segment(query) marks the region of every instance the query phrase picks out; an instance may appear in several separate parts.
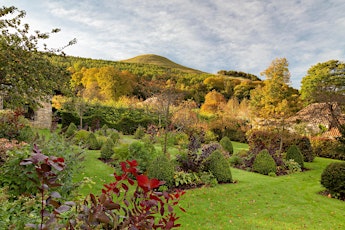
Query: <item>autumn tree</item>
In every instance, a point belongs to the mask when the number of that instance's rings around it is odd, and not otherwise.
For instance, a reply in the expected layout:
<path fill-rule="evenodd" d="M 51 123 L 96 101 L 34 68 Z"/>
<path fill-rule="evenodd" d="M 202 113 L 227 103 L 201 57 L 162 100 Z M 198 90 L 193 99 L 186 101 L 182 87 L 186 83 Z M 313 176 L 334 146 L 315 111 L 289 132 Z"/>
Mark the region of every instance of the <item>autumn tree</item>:
<path fill-rule="evenodd" d="M 200 109 L 200 112 L 206 114 L 216 114 L 226 103 L 226 101 L 223 95 L 220 93 L 214 90 L 206 94 L 205 98 L 205 102 L 202 105 Z"/>
<path fill-rule="evenodd" d="M 298 91 L 287 85 L 287 81 L 289 83 L 290 75 L 288 68 L 288 64 L 285 58 L 280 59 L 275 59 L 272 63 L 262 74 L 266 75 L 266 79 L 263 86 L 260 86 L 251 91 L 250 99 L 251 97 L 250 103 L 253 113 L 258 117 L 266 119 L 281 120 L 286 118 L 290 116 L 299 109 L 298 98 Z"/>
<path fill-rule="evenodd" d="M 48 39 L 51 34 L 59 32 L 59 29 L 54 29 L 49 33 L 42 33 L 36 30 L 34 34 L 30 34 L 30 28 L 28 24 L 23 24 L 22 20 L 26 15 L 25 11 L 19 10 L 15 6 L 7 7 L 4 6 L 0 8 L 0 96 L 4 98 L 4 105 L 10 108 L 13 108 L 27 104 L 33 107 L 39 106 L 39 101 L 44 101 L 53 94 L 53 90 L 62 90 L 66 87 L 69 77 L 68 72 L 62 67 L 53 64 L 49 59 L 49 55 L 56 54 L 63 54 L 62 51 L 66 46 L 59 49 L 48 49 L 46 45 L 42 48 L 45 52 L 40 52 L 38 45 L 40 41 Z M 74 44 L 76 40 L 73 40 L 66 45 L 68 46 Z"/>
<path fill-rule="evenodd" d="M 265 76 L 267 80 L 275 78 L 279 78 L 281 80 L 286 84 L 289 84 L 290 82 L 290 73 L 288 67 L 288 62 L 286 58 L 275 58 L 277 59 L 273 60 L 269 67 L 267 69 L 260 73 L 261 76 Z"/>

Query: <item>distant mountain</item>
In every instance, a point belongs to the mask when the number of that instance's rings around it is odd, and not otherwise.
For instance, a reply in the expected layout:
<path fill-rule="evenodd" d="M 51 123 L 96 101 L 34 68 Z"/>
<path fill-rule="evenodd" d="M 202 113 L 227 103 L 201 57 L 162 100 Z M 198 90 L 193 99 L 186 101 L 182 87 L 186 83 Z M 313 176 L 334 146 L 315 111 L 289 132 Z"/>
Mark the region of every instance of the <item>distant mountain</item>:
<path fill-rule="evenodd" d="M 158 55 L 152 54 L 143 54 L 145 55 L 141 55 L 128 59 L 119 61 L 121 62 L 128 63 L 145 64 L 149 64 L 156 65 L 162 67 L 180 70 L 180 71 L 188 73 L 196 73 L 200 74 L 201 73 L 205 73 L 205 72 L 187 67 L 183 66 L 172 61 L 167 58 Z"/>

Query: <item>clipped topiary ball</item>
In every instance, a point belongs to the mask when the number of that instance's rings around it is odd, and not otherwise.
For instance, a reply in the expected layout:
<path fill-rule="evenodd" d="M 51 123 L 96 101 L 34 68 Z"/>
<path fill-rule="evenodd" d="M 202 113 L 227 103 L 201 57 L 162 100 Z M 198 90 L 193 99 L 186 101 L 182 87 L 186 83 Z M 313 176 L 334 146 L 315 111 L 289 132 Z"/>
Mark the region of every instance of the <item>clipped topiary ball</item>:
<path fill-rule="evenodd" d="M 222 182 L 226 183 L 228 182 L 232 182 L 232 176 L 229 163 L 225 158 L 223 154 L 218 150 L 216 150 L 208 157 L 205 163 L 205 169 L 209 171 L 214 175 L 218 182 Z"/>
<path fill-rule="evenodd" d="M 219 142 L 221 146 L 222 146 L 225 151 L 229 152 L 230 155 L 234 154 L 233 153 L 233 146 L 231 140 L 226 136 L 225 136 L 219 141 L 221 142 Z"/>
<path fill-rule="evenodd" d="M 174 164 L 169 160 L 167 156 L 163 155 L 159 156 L 155 159 L 155 160 L 151 162 L 147 169 L 148 175 L 151 178 L 155 178 L 165 182 L 165 185 L 170 188 L 173 186 L 174 178 Z"/>
<path fill-rule="evenodd" d="M 276 173 L 277 167 L 275 162 L 273 158 L 269 153 L 268 150 L 265 149 L 258 153 L 254 161 L 253 166 L 253 171 L 257 172 L 261 174 L 267 175 L 272 172 L 275 173 Z"/>
<path fill-rule="evenodd" d="M 288 160 L 292 159 L 300 165 L 302 169 L 304 166 L 304 162 L 303 158 L 304 158 L 299 148 L 295 145 L 291 145 L 288 149 L 286 155 L 286 160 Z"/>
<path fill-rule="evenodd" d="M 314 150 L 313 149 L 309 138 L 307 137 L 303 137 L 298 139 L 297 138 L 296 144 L 298 148 L 299 148 L 303 156 L 304 163 L 305 162 L 312 162 L 314 160 L 315 156 Z"/>
<path fill-rule="evenodd" d="M 334 162 L 330 164 L 324 169 L 324 170 L 321 176 L 321 185 L 328 189 L 331 194 L 335 197 L 336 197 L 340 199 L 345 199 L 345 162 Z"/>

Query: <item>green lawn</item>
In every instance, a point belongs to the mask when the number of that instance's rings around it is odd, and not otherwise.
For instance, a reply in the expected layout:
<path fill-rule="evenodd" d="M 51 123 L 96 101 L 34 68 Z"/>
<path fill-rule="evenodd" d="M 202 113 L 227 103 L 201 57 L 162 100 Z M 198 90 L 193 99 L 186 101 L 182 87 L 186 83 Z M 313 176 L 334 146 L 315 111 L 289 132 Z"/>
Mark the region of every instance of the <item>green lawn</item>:
<path fill-rule="evenodd" d="M 321 158 L 316 158 L 313 163 L 306 163 L 306 167 L 310 170 L 302 173 L 278 177 L 270 177 L 261 175 L 232 168 L 233 179 L 238 182 L 234 184 L 225 184 L 210 188 L 203 188 L 188 190 L 181 200 L 181 206 L 186 209 L 186 213 L 178 212 L 180 219 L 178 222 L 182 224 L 181 229 L 303 229 L 345 229 L 345 202 L 325 197 L 318 194 L 322 189 L 320 182 L 320 176 L 324 168 L 333 160 Z M 95 183 L 90 189 L 87 185 L 79 190 L 84 195 L 94 192 L 99 195 L 104 183 L 113 181 L 112 174 L 114 170 L 97 159 L 99 156 L 99 151 L 87 151 L 85 154 L 85 160 L 83 163 L 86 169 L 75 179 L 79 181 L 86 177 L 91 178 Z M 233 142 L 235 152 L 248 148 L 246 144 Z M 130 142 L 131 138 L 125 140 Z"/>
<path fill-rule="evenodd" d="M 233 178 L 238 181 L 236 184 L 229 184 L 221 185 L 211 188 L 202 188 L 187 191 L 180 204 L 188 211 L 185 213 L 180 213 L 181 218 L 180 222 L 182 225 L 181 229 L 345 229 L 345 203 L 341 201 L 325 197 L 318 194 L 322 189 L 320 182 L 320 175 L 323 170 L 332 160 L 320 158 L 316 158 L 313 163 L 306 163 L 306 167 L 310 169 L 309 171 L 292 175 L 277 177 L 270 177 L 257 174 L 236 169 L 232 169 Z"/>

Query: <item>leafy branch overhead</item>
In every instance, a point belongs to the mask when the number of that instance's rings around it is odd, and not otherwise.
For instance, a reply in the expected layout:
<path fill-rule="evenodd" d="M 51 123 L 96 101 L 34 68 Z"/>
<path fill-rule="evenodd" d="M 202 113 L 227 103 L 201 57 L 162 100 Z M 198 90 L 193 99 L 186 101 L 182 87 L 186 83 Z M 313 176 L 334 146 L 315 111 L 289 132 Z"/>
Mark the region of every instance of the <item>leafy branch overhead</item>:
<path fill-rule="evenodd" d="M 26 15 L 25 11 L 19 10 L 15 7 L 7 7 L 3 6 L 0 10 L 0 88 L 1 96 L 5 98 L 5 106 L 14 108 L 20 105 L 28 104 L 34 107 L 38 105 L 38 101 L 47 100 L 52 94 L 54 90 L 62 90 L 67 84 L 69 77 L 65 68 L 59 67 L 51 63 L 48 57 L 51 54 L 63 54 L 63 49 L 76 43 L 75 38 L 65 46 L 57 49 L 49 49 L 44 43 L 43 52 L 39 52 L 39 42 L 48 39 L 50 35 L 59 32 L 59 29 L 54 29 L 49 33 L 42 33 L 39 31 L 35 31 L 34 34 L 30 34 L 30 28 L 28 24 L 22 24 L 22 20 Z"/>

